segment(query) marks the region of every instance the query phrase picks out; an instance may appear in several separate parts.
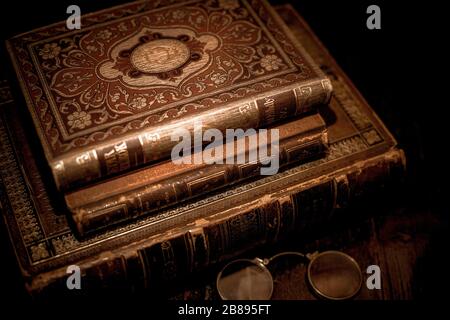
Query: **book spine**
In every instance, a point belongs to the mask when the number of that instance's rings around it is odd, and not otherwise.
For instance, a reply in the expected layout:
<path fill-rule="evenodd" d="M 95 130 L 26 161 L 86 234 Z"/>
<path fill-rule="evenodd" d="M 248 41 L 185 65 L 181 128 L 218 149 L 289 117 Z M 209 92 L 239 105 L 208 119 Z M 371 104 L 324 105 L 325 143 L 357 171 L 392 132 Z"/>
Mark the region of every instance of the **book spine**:
<path fill-rule="evenodd" d="M 87 234 L 113 225 L 163 208 L 221 188 L 260 175 L 260 171 L 263 165 L 260 161 L 252 162 L 247 162 L 240 164 L 235 161 L 230 164 L 225 164 L 202 165 L 196 165 L 190 170 L 181 174 L 122 193 L 107 198 L 81 207 L 71 209 L 73 219 L 80 235 L 83 236 Z M 325 156 L 327 149 L 327 131 L 324 127 L 317 131 L 291 137 L 279 143 L 279 167 L 282 168 L 292 164 L 299 164 Z M 249 149 L 245 154 L 245 159 L 249 159 Z"/>
<path fill-rule="evenodd" d="M 198 115 L 175 121 L 165 125 L 153 127 L 146 130 L 106 144 L 101 144 L 89 150 L 85 150 L 55 159 L 50 164 L 58 189 L 65 190 L 76 188 L 105 177 L 111 176 L 145 164 L 169 157 L 172 149 L 178 142 L 171 139 L 175 129 L 183 128 L 187 129 L 193 137 L 195 123 L 201 120 L 203 128 L 215 128 L 223 132 L 227 129 L 233 129 L 240 128 L 244 130 L 252 128 L 264 127 L 277 121 L 289 118 L 309 111 L 315 106 L 329 101 L 332 90 L 331 82 L 325 78 L 304 85 L 293 87 L 283 91 L 270 92 L 250 100 L 246 100 L 214 110 L 208 111 Z"/>
<path fill-rule="evenodd" d="M 80 263 L 83 288 L 87 290 L 95 290 L 101 288 L 119 288 L 133 291 L 148 288 L 158 289 L 167 282 L 231 258 L 262 244 L 273 243 L 294 232 L 301 232 L 340 216 L 348 208 L 363 201 L 366 206 L 369 199 L 376 201 L 376 197 L 368 198 L 376 190 L 379 195 L 381 188 L 386 188 L 385 192 L 395 188 L 399 178 L 404 176 L 405 168 L 405 157 L 401 150 L 394 149 L 382 155 L 358 162 L 333 174 L 324 176 L 295 185 L 218 214 L 197 221 L 115 251 L 111 251 L 96 258 Z M 61 268 L 41 275 L 33 280 L 28 289 L 35 294 L 57 292 L 66 285 L 66 268 Z"/>

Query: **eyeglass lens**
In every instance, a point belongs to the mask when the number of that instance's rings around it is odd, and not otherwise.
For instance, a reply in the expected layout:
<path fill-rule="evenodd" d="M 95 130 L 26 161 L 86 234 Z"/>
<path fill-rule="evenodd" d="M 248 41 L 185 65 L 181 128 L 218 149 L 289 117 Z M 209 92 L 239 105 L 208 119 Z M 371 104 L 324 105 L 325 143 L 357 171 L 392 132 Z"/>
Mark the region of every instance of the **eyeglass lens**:
<path fill-rule="evenodd" d="M 336 300 L 341 300 L 353 297 L 360 289 L 362 281 L 362 277 L 360 269 L 355 260 L 346 254 L 336 251 L 328 251 L 317 255 L 309 264 L 307 277 L 311 286 L 315 292 L 325 298 Z"/>
<path fill-rule="evenodd" d="M 227 265 L 218 276 L 217 283 L 217 288 L 220 295 L 224 300 L 265 300 L 270 299 L 273 291 L 273 280 L 271 275 L 267 268 L 262 265 L 251 260 L 236 260 Z"/>

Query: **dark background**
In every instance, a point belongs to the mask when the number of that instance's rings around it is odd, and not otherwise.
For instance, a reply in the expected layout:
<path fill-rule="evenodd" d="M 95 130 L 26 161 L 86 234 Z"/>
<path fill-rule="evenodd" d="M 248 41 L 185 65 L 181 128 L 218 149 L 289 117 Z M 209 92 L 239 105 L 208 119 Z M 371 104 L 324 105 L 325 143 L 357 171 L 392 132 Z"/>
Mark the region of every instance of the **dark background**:
<path fill-rule="evenodd" d="M 443 8 L 430 1 L 414 4 L 408 1 L 329 1 L 304 0 L 290 2 L 306 20 L 399 142 L 399 146 L 406 151 L 408 170 L 407 182 L 397 190 L 399 200 L 396 205 L 403 215 L 411 215 L 412 219 L 428 222 L 425 232 L 429 245 L 415 283 L 414 298 L 445 298 L 449 282 L 443 257 L 448 252 L 449 232 L 447 199 L 449 195 L 446 180 L 449 159 L 445 153 L 448 142 L 446 138 L 447 128 L 448 89 L 443 89 L 446 64 L 445 56 L 437 44 L 447 40 L 444 34 Z M 3 40 L 22 32 L 67 18 L 66 9 L 69 4 L 78 4 L 83 14 L 124 2 L 115 0 L 95 1 L 76 0 L 66 1 L 37 1 L 31 2 L 19 0 L 0 3 L 0 54 L 1 68 L 11 75 L 9 59 L 6 55 Z M 24 297 L 17 266 L 9 249 L 3 227 L 0 241 L 1 253 L 6 259 L 1 259 L 2 288 L 13 299 Z M 366 25 L 366 7 L 376 3 L 381 9 L 381 30 L 367 30 Z M 287 2 L 271 0 L 271 5 L 282 4 Z"/>

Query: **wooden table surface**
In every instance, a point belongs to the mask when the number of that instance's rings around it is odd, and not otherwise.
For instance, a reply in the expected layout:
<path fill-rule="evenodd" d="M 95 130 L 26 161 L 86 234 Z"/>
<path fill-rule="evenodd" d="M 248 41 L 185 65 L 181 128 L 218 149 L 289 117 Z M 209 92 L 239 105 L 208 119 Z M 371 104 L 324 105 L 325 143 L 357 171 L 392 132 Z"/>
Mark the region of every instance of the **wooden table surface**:
<path fill-rule="evenodd" d="M 295 250 L 301 252 L 309 252 L 331 250 L 340 250 L 352 256 L 359 264 L 363 273 L 363 285 L 355 300 L 400 300 L 419 298 L 430 298 L 441 295 L 448 283 L 440 256 L 444 251 L 443 239 L 448 237 L 445 225 L 441 224 L 441 217 L 427 210 L 407 209 L 385 209 L 385 215 L 365 219 L 349 227 L 335 228 L 325 236 L 320 236 L 315 240 L 310 240 L 294 237 L 276 246 L 261 249 L 245 254 L 242 258 L 269 257 L 278 252 Z M 272 300 L 313 300 L 317 299 L 306 285 L 306 266 L 296 258 L 289 258 L 291 263 L 271 271 L 274 279 L 274 289 Z M 220 299 L 215 286 L 216 275 L 219 269 L 215 269 L 187 280 L 165 294 L 171 299 L 214 300 Z M 366 270 L 369 265 L 379 265 L 381 272 L 381 289 L 369 290 L 366 285 L 367 274 Z"/>

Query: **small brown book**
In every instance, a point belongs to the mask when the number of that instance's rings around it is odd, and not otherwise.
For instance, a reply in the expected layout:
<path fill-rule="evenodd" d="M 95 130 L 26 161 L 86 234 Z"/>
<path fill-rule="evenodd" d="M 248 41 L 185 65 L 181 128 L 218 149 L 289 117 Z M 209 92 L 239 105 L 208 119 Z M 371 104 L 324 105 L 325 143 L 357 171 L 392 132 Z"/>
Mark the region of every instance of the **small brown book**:
<path fill-rule="evenodd" d="M 256 128 L 309 111 L 316 104 L 328 102 L 332 89 L 330 82 L 314 63 L 280 18 L 265 0 L 237 0 L 227 1 L 181 0 L 175 1 L 164 0 L 160 1 L 140 1 L 81 16 L 81 30 L 67 30 L 65 21 L 19 35 L 9 40 L 7 46 L 43 148 L 58 188 L 65 190 L 85 185 L 91 182 L 169 157 L 175 143 L 171 138 L 174 128 L 183 127 L 192 131 L 195 121 L 202 121 L 203 126 L 223 130 L 230 128 Z"/>
<path fill-rule="evenodd" d="M 231 187 L 226 190 L 162 210 L 129 223 L 83 239 L 78 238 L 69 226 L 64 207 L 59 205 L 45 181 L 47 177 L 38 165 L 39 161 L 28 145 L 34 137 L 25 131 L 24 119 L 18 116 L 14 102 L 8 102 L 0 107 L 0 197 L 2 214 L 28 290 L 35 294 L 66 289 L 67 267 L 74 264 L 80 267 L 83 291 L 98 288 L 117 288 L 133 290 L 156 288 L 158 284 L 193 271 L 198 271 L 260 245 L 277 241 L 292 232 L 301 232 L 313 225 L 319 225 L 331 218 L 341 219 L 349 212 L 344 209 L 363 201 L 368 206 L 380 199 L 366 196 L 390 186 L 404 175 L 405 161 L 403 152 L 396 147 L 396 141 L 299 15 L 291 7 L 280 7 L 278 11 L 298 39 L 326 72 L 333 83 L 334 94 L 329 105 L 319 111 L 328 126 L 329 152 L 326 157 L 290 168 L 279 173 Z"/>

